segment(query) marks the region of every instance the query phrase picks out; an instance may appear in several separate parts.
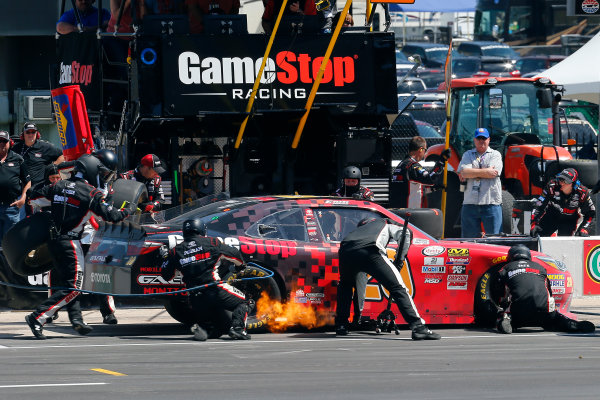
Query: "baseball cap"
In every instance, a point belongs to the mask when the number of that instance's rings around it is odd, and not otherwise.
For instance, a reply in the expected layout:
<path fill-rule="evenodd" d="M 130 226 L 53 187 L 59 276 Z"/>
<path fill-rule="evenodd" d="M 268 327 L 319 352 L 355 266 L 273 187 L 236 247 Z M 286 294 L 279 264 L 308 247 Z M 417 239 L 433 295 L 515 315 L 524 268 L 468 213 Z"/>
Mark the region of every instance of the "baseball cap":
<path fill-rule="evenodd" d="M 485 128 L 477 128 L 475 131 L 474 136 L 475 138 L 480 137 L 490 138 L 489 131 Z"/>
<path fill-rule="evenodd" d="M 578 174 L 576 170 L 572 168 L 567 168 L 562 171 L 557 175 L 557 179 L 560 180 L 564 180 L 567 184 L 571 184 L 577 180 L 578 178 Z"/>
<path fill-rule="evenodd" d="M 8 142 L 10 142 L 10 136 L 8 132 L 6 131 L 0 130 L 0 140 L 4 140 Z"/>
<path fill-rule="evenodd" d="M 161 160 L 155 155 L 153 154 L 148 154 L 141 159 L 141 164 L 154 169 L 158 174 L 162 174 L 166 171 L 162 164 Z"/>
<path fill-rule="evenodd" d="M 30 131 L 28 130 L 33 130 L 37 131 L 38 129 L 35 123 L 31 122 L 28 122 L 24 124 L 23 128 L 23 132 Z"/>

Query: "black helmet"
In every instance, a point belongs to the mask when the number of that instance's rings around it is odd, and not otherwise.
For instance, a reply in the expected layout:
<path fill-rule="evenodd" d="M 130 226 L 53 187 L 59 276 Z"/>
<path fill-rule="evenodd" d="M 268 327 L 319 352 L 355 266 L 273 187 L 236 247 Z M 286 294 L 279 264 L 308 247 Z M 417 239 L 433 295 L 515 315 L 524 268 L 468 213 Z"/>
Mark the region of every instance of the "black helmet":
<path fill-rule="evenodd" d="M 343 178 L 346 179 L 356 179 L 360 180 L 361 178 L 361 172 L 359 168 L 355 166 L 349 166 L 344 169 L 343 174 Z"/>
<path fill-rule="evenodd" d="M 103 149 L 93 152 L 92 155 L 95 156 L 108 170 L 115 171 L 117 168 L 117 158 L 116 154 L 112 151 L 108 149 Z"/>
<path fill-rule="evenodd" d="M 99 159 L 89 154 L 85 154 L 75 161 L 75 165 L 74 167 L 75 171 L 81 173 L 83 178 L 91 185 L 97 187 L 99 186 L 99 174 L 103 166 Z"/>
<path fill-rule="evenodd" d="M 522 244 L 518 244 L 518 245 L 513 246 L 509 249 L 507 257 L 507 261 L 526 260 L 531 260 L 531 253 L 528 247 Z"/>
<path fill-rule="evenodd" d="M 196 234 L 203 236 L 206 236 L 207 231 L 206 224 L 199 219 L 189 219 L 184 221 L 182 229 L 183 234 L 184 238 L 192 236 Z"/>

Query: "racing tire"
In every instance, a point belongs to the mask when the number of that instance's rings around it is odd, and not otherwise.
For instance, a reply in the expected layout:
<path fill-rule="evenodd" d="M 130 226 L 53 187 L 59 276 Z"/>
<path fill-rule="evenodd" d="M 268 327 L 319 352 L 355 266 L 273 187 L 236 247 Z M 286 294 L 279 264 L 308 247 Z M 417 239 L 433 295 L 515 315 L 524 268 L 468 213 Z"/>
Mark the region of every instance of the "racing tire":
<path fill-rule="evenodd" d="M 112 185 L 112 200 L 115 207 L 121 208 L 124 202 L 130 203 L 130 209 L 135 210 L 139 204 L 144 203 L 148 201 L 148 195 L 146 186 L 143 183 L 136 181 L 124 179 L 117 179 Z"/>
<path fill-rule="evenodd" d="M 545 181 L 546 183 L 553 178 L 564 169 L 569 168 L 573 168 L 577 170 L 581 184 L 589 188 L 594 187 L 598 180 L 598 162 L 595 160 L 589 160 L 574 159 L 570 160 L 562 160 L 548 163 L 545 175 Z"/>
<path fill-rule="evenodd" d="M 442 235 L 442 226 L 443 218 L 441 210 L 430 208 L 420 208 L 416 209 L 410 208 L 403 208 L 399 209 L 389 209 L 400 217 L 405 218 L 407 212 L 411 214 L 409 222 L 420 229 L 437 239 L 440 239 Z"/>
<path fill-rule="evenodd" d="M 48 251 L 46 244 L 50 239 L 50 229 L 52 225 L 51 218 L 51 214 L 47 212 L 38 212 L 27 218 L 20 221 L 11 228 L 4 236 L 2 240 L 2 246 L 4 255 L 12 271 L 17 274 L 23 276 L 36 275 L 49 271 L 53 267 L 51 255 Z"/>
<path fill-rule="evenodd" d="M 514 203 L 515 199 L 510 192 L 502 190 L 502 205 L 501 203 L 502 210 L 502 225 L 501 232 L 509 234 L 512 232 L 512 226 L 511 228 L 512 220 L 512 215 Z"/>
<path fill-rule="evenodd" d="M 483 274 L 476 286 L 474 304 L 474 313 L 475 323 L 481 327 L 487 328 L 491 328 L 495 327 L 498 313 L 501 309 L 498 303 L 500 296 L 499 292 L 501 290 L 497 284 L 499 267 L 493 267 Z"/>

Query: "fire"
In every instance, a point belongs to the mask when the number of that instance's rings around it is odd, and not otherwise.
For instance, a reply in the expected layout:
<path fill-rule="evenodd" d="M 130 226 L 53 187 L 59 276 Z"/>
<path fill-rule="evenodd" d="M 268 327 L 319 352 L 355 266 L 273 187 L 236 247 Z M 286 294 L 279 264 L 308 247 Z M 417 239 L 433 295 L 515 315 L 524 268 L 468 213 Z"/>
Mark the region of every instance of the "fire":
<path fill-rule="evenodd" d="M 310 329 L 321 327 L 327 325 L 333 325 L 333 318 L 329 313 L 317 311 L 309 304 L 304 304 L 292 302 L 282 303 L 269 297 L 267 293 L 263 292 L 260 299 L 256 302 L 257 315 L 267 315 L 269 319 L 268 328 L 271 332 L 285 332 L 289 327 L 300 326 Z"/>

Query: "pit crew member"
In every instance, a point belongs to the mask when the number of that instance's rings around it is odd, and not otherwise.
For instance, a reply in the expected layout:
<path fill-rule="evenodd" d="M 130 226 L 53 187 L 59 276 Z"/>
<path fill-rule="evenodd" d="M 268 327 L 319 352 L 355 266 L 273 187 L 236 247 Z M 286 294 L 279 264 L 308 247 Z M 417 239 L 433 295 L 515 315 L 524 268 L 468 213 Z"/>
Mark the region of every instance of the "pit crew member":
<path fill-rule="evenodd" d="M 161 175 L 166 171 L 162 164 L 161 160 L 154 154 L 148 154 L 142 158 L 139 165 L 134 169 L 121 174 L 120 178 L 142 182 L 146 186 L 148 194 L 148 202 L 140 205 L 141 210 L 146 213 L 160 211 L 163 206 L 165 201 L 163 191 L 161 187 Z"/>
<path fill-rule="evenodd" d="M 363 200 L 374 201 L 374 193 L 368 188 L 359 184 L 362 176 L 360 169 L 355 166 L 349 166 L 344 169 L 342 186 L 336 190 L 336 192 L 332 195 L 340 197 L 351 197 L 355 199 Z"/>

